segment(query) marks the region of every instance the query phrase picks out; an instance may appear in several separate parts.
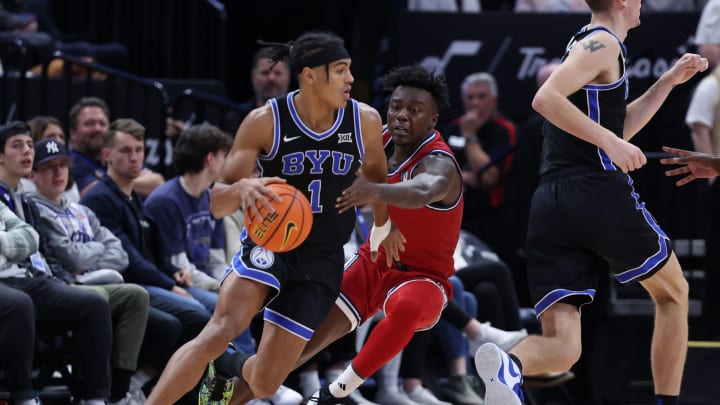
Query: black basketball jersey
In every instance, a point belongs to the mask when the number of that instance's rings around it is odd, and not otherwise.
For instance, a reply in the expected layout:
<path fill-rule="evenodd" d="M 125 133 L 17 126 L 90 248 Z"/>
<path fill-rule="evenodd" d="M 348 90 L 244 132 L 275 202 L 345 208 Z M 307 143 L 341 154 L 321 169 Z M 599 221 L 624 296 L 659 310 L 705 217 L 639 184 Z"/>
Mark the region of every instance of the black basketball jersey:
<path fill-rule="evenodd" d="M 618 58 L 621 69 L 621 77 L 615 82 L 608 84 L 587 84 L 568 98 L 571 102 L 593 120 L 622 138 L 627 105 L 628 89 L 628 82 L 625 65 L 625 60 L 627 52 L 625 47 L 618 37 L 605 27 L 597 26 L 590 29 L 585 27 L 575 34 L 568 44 L 563 59 L 567 57 L 573 46 L 586 37 L 601 30 L 608 32 L 614 36 L 620 44 L 622 51 Z M 543 129 L 544 139 L 542 155 L 541 175 L 553 175 L 600 170 L 605 171 L 611 171 L 618 170 L 606 153 L 602 149 L 571 134 L 557 127 L 546 120 Z"/>
<path fill-rule="evenodd" d="M 354 228 L 356 216 L 352 210 L 339 214 L 335 204 L 342 191 L 351 185 L 360 166 L 364 151 L 361 133 L 360 116 L 358 102 L 353 99 L 348 100 L 345 107 L 338 110 L 336 120 L 330 129 L 322 133 L 318 133 L 310 129 L 301 120 L 292 101 L 296 91 L 283 98 L 269 100 L 273 112 L 274 122 L 274 139 L 271 152 L 258 156 L 258 166 L 262 176 L 268 177 L 275 176 L 281 177 L 306 195 L 314 213 L 312 230 L 303 246 L 338 247 L 348 241 Z"/>

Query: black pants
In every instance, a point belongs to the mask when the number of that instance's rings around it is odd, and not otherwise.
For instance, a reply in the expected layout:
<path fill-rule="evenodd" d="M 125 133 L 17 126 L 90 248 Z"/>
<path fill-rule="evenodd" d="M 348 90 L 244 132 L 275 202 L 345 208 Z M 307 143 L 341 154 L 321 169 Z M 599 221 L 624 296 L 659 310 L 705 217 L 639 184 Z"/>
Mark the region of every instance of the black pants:
<path fill-rule="evenodd" d="M 458 270 L 455 274 L 464 284 L 466 291 L 470 291 L 476 296 L 478 303 L 478 319 L 484 321 L 490 321 L 493 326 L 505 330 L 517 330 L 522 328 L 519 312 L 518 298 L 511 271 L 506 264 L 486 259 L 481 259 L 476 263 Z"/>
<path fill-rule="evenodd" d="M 3 367 L 5 375 L 6 385 L 15 400 L 29 399 L 34 397 L 31 376 L 35 337 L 34 309 L 32 299 L 25 293 L 16 289 L 0 283 L 0 363 Z"/>
<path fill-rule="evenodd" d="M 150 298 L 150 310 L 144 339 L 139 358 L 139 367 L 149 365 L 160 372 L 174 352 L 182 345 L 197 336 L 210 319 L 210 315 L 205 311 L 201 310 L 194 306 L 167 299 L 151 293 Z"/>
<path fill-rule="evenodd" d="M 709 220 L 709 225 L 707 229 L 706 240 L 705 273 L 703 305 L 702 311 L 703 323 L 707 325 L 715 325 L 714 333 L 720 330 L 717 326 L 720 322 L 720 294 L 717 293 L 720 286 L 720 195 L 720 179 L 716 179 L 713 183 L 710 189 Z M 717 337 L 710 335 L 706 337 Z"/>
<path fill-rule="evenodd" d="M 25 318 L 35 321 L 37 335 L 63 334 L 68 330 L 72 331 L 72 338 L 70 342 L 72 362 L 72 380 L 70 386 L 74 396 L 79 399 L 103 399 L 109 397 L 110 387 L 110 358 L 112 343 L 112 333 L 111 314 L 107 301 L 99 294 L 67 285 L 56 279 L 37 277 L 33 278 L 10 278 L 0 280 L 0 285 L 18 290 L 8 297 L 22 297 L 26 294 L 32 301 L 35 311 L 28 307 L 25 298 L 19 298 Z M 5 363 L 6 371 L 19 373 L 16 377 L 20 383 L 25 384 L 30 377 L 28 372 L 32 366 L 32 357 L 19 359 L 20 350 L 27 350 L 26 344 L 34 344 L 34 339 L 30 339 L 27 328 L 13 327 L 6 331 L 3 327 L 2 338 L 12 342 L 27 340 L 20 346 L 3 344 L 0 350 L 9 350 L 17 353 L 5 355 L 16 356 L 12 363 Z M 21 390 L 27 389 L 21 386 Z"/>

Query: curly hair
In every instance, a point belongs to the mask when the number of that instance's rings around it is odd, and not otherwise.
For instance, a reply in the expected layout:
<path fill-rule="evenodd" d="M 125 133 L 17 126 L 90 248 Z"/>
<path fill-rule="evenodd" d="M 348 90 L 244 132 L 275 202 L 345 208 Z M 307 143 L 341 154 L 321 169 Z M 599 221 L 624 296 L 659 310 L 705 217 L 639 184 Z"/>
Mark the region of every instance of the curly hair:
<path fill-rule="evenodd" d="M 449 102 L 448 91 L 444 75 L 435 75 L 420 65 L 415 64 L 395 68 L 381 78 L 382 86 L 382 91 L 386 98 L 390 96 L 395 89 L 400 86 L 407 86 L 421 89 L 430 93 L 436 104 L 438 111 L 445 109 L 449 106 Z"/>

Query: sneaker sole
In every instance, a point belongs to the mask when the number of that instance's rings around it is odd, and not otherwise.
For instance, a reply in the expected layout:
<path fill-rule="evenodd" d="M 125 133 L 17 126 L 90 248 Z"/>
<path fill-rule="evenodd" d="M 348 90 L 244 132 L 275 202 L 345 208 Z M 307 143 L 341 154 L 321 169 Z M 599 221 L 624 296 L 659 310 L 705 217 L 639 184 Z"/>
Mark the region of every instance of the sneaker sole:
<path fill-rule="evenodd" d="M 502 362 L 500 355 L 492 346 L 482 346 L 475 354 L 475 361 L 476 369 L 484 384 L 486 390 L 484 398 L 486 405 L 522 405 L 521 401 L 512 389 L 497 380 L 497 374 Z"/>

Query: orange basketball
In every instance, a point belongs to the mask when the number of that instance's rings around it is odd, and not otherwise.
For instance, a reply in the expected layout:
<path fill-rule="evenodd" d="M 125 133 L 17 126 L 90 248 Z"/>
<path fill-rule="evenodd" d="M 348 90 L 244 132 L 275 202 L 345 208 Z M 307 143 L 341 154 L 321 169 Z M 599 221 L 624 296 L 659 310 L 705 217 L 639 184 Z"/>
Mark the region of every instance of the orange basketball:
<path fill-rule="evenodd" d="M 281 183 L 273 183 L 266 186 L 281 198 L 280 202 L 270 200 L 271 205 L 275 208 L 275 213 L 269 214 L 264 206 L 257 204 L 258 208 L 262 217 L 252 215 L 249 210 L 244 217 L 244 224 L 251 239 L 259 246 L 274 252 L 286 252 L 296 248 L 309 236 L 313 221 L 313 216 L 310 204 L 306 196 L 292 185 Z"/>

